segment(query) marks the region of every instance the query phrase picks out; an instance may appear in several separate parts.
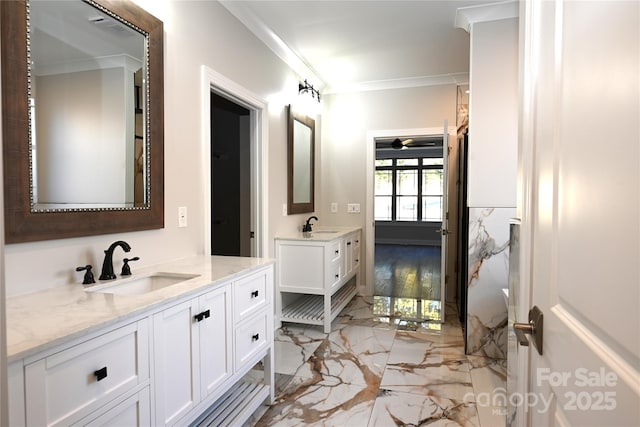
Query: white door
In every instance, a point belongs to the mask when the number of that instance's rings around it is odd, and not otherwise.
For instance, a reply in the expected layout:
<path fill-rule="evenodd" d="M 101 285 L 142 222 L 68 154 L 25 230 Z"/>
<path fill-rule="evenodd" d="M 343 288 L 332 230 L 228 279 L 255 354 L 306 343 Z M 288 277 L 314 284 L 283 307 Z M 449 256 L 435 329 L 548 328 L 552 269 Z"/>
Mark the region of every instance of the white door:
<path fill-rule="evenodd" d="M 535 304 L 544 314 L 542 356 L 532 346 L 520 348 L 519 354 L 529 358 L 528 383 L 517 397 L 524 420 L 515 425 L 557 426 L 640 426 L 640 151 L 640 32 L 640 2 L 538 0 L 522 3 L 521 15 L 524 81 L 521 110 L 521 155 L 522 177 L 519 207 L 522 218 L 521 239 L 521 285 L 531 290 L 520 302 L 530 299 L 527 307 L 519 306 L 519 322 L 526 322 L 526 311 Z"/>
<path fill-rule="evenodd" d="M 442 157 L 443 157 L 443 180 L 442 203 L 442 215 L 441 238 L 441 267 L 440 271 L 441 283 L 440 299 L 442 310 L 441 319 L 443 323 L 445 319 L 445 311 L 447 272 L 447 248 L 449 230 L 448 232 L 448 178 L 449 146 L 448 121 L 444 121 Z"/>

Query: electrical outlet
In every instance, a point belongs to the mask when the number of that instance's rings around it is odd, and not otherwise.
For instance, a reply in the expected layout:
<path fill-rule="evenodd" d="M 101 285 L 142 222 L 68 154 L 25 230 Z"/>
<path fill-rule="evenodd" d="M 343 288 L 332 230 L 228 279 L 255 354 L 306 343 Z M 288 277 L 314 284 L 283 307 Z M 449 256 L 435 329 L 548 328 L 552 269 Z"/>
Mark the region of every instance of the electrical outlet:
<path fill-rule="evenodd" d="M 178 210 L 178 227 L 182 228 L 183 227 L 187 227 L 187 207 L 179 207 Z"/>
<path fill-rule="evenodd" d="M 338 204 L 336 202 L 332 202 L 331 205 L 331 213 L 337 213 L 338 211 Z"/>

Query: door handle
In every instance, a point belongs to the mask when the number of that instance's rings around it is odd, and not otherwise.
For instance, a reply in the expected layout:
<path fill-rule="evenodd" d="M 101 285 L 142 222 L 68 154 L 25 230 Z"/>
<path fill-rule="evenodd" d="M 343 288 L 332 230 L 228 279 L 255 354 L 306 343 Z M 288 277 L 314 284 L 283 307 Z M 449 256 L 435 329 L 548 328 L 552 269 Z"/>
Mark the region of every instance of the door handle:
<path fill-rule="evenodd" d="M 528 317 L 529 323 L 514 323 L 513 326 L 515 334 L 519 344 L 523 346 L 529 346 L 529 341 L 525 334 L 528 334 L 532 336 L 534 345 L 541 356 L 543 353 L 543 314 L 537 306 L 534 306 L 529 312 Z"/>

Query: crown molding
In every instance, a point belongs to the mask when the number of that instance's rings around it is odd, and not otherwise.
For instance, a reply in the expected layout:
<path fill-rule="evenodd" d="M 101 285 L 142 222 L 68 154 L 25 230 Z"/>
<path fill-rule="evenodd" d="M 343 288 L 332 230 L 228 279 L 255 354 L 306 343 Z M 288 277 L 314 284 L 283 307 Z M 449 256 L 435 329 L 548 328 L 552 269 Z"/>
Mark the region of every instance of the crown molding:
<path fill-rule="evenodd" d="M 456 12 L 455 27 L 460 28 L 470 33 L 474 23 L 499 20 L 519 17 L 519 6 L 518 1 L 509 0 L 503 2 L 481 5 L 458 8 Z"/>
<path fill-rule="evenodd" d="M 373 81 L 358 83 L 350 83 L 343 86 L 330 86 L 324 89 L 323 94 L 331 94 L 351 92 L 358 92 L 383 90 L 409 88 L 431 86 L 455 84 L 462 85 L 469 83 L 469 72 L 458 73 L 430 76 L 424 76 L 412 78 L 393 79 Z"/>

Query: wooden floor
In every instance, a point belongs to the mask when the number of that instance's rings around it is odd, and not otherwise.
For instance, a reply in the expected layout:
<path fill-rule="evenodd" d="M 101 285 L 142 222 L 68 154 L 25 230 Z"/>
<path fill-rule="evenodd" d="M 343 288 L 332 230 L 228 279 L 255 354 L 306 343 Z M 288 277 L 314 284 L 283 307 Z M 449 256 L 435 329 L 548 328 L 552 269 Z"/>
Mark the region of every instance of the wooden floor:
<path fill-rule="evenodd" d="M 431 246 L 393 245 L 385 245 L 375 244 L 375 276 L 374 295 L 391 297 L 430 300 L 440 300 L 440 287 L 441 251 L 440 247 Z"/>

